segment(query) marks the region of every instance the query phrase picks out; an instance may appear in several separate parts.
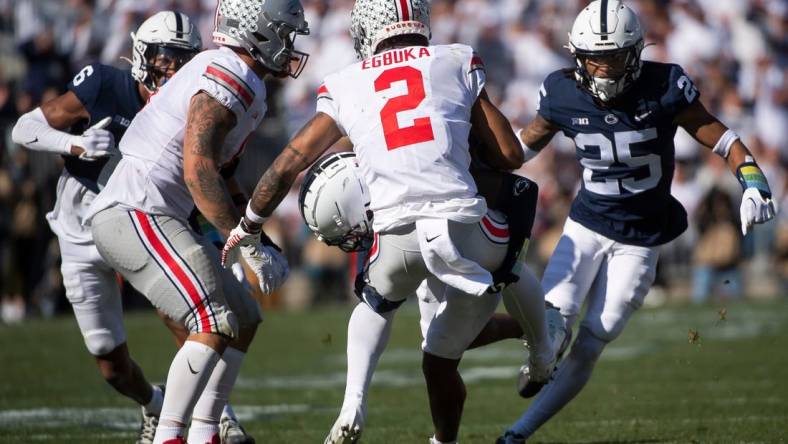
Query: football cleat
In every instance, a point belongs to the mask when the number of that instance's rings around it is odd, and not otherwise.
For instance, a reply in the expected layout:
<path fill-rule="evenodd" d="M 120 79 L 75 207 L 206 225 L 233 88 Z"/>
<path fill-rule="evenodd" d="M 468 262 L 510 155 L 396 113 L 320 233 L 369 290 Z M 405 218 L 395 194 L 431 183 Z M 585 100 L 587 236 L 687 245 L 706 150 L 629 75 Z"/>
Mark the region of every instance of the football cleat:
<path fill-rule="evenodd" d="M 246 432 L 236 419 L 229 416 L 223 416 L 220 422 L 220 431 L 219 435 L 221 440 L 221 444 L 255 444 L 255 439 L 246 433 Z"/>
<path fill-rule="evenodd" d="M 495 444 L 525 444 L 525 438 L 521 435 L 511 431 L 506 431 L 504 435 L 500 437 L 496 440 Z"/>
<path fill-rule="evenodd" d="M 141 407 L 142 417 L 139 434 L 136 444 L 153 444 L 156 430 L 159 418 L 155 415 L 147 412 L 144 407 Z M 164 395 L 165 385 L 158 385 L 162 392 L 162 396 Z"/>
<path fill-rule="evenodd" d="M 364 418 L 362 412 L 358 409 L 342 411 L 325 440 L 323 444 L 350 444 L 359 442 L 363 427 Z"/>
<path fill-rule="evenodd" d="M 554 358 L 546 362 L 537 362 L 533 354 L 529 355 L 529 362 L 525 365 L 521 367 L 518 377 L 517 389 L 521 397 L 526 398 L 530 398 L 536 395 L 541 389 L 545 385 L 549 382 L 563 355 L 568 347 L 571 340 L 571 332 L 566 328 L 565 320 L 558 309 L 548 303 L 548 307 L 545 312 L 545 321 L 548 328 L 548 332 L 555 354 Z"/>

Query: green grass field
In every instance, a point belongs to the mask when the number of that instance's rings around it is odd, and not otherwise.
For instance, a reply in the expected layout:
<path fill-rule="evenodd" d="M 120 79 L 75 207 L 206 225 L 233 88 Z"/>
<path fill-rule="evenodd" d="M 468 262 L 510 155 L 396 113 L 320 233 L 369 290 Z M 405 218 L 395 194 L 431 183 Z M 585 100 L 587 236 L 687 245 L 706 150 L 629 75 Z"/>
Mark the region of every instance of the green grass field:
<path fill-rule="evenodd" d="M 620 339 L 608 347 L 585 391 L 528 442 L 557 443 L 730 443 L 788 442 L 788 302 L 729 304 L 723 320 L 718 307 L 678 307 L 640 310 Z M 133 443 L 139 411 L 102 381 L 83 346 L 74 320 L 66 317 L 48 321 L 32 321 L 19 326 L 0 326 L 0 357 L 0 442 L 93 443 Z M 321 443 L 340 406 L 344 385 L 346 323 L 351 308 L 339 307 L 295 314 L 270 312 L 247 359 L 232 399 L 237 412 L 258 443 Z M 398 315 L 393 336 L 374 381 L 364 443 L 426 443 L 432 429 L 420 366 L 420 338 L 414 306 L 405 306 Z M 514 392 L 514 375 L 523 358 L 522 347 L 514 340 L 466 353 L 462 369 L 469 390 L 460 438 L 461 443 L 490 443 L 529 405 Z M 130 314 L 126 320 L 131 351 L 152 381 L 162 381 L 175 350 L 166 331 L 152 312 Z M 698 332 L 692 344 L 690 330 Z"/>

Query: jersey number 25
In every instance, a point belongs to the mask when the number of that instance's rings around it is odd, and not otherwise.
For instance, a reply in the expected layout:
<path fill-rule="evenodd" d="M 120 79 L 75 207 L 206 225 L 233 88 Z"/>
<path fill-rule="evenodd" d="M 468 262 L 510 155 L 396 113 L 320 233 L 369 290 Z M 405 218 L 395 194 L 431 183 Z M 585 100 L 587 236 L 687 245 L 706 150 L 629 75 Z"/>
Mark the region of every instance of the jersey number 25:
<path fill-rule="evenodd" d="M 580 162 L 583 167 L 583 179 L 585 187 L 588 191 L 602 195 L 614 196 L 628 193 L 635 194 L 654 188 L 659 182 L 662 176 L 661 156 L 652 153 L 639 156 L 632 155 L 631 146 L 640 143 L 649 141 L 657 138 L 657 131 L 654 127 L 641 130 L 616 132 L 612 141 L 600 133 L 585 134 L 581 133 L 576 135 L 574 140 L 578 149 L 583 152 Z M 615 164 L 617 172 L 608 176 Z M 598 155 L 592 150 L 588 150 L 592 147 L 598 147 Z"/>
<path fill-rule="evenodd" d="M 397 114 L 400 112 L 414 109 L 418 107 L 425 97 L 424 83 L 421 71 L 410 66 L 401 66 L 385 70 L 377 77 L 374 83 L 375 91 L 379 92 L 389 89 L 395 81 L 405 81 L 407 86 L 407 94 L 390 98 L 381 110 L 380 115 L 384 135 L 388 150 L 393 150 L 405 146 L 434 140 L 434 136 L 430 118 L 428 116 L 415 118 L 410 126 L 400 127 Z"/>

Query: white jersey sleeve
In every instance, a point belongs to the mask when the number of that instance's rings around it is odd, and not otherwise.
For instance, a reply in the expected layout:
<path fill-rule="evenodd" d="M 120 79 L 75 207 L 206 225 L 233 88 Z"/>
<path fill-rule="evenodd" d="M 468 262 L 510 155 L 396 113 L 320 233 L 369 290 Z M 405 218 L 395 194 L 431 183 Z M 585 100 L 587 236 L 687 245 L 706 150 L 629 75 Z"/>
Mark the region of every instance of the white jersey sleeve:
<path fill-rule="evenodd" d="M 474 52 L 472 52 L 469 64 L 469 69 L 467 79 L 469 88 L 475 97 L 479 97 L 486 83 L 486 71 L 482 59 Z"/>
<path fill-rule="evenodd" d="M 218 61 L 213 61 L 208 65 L 198 81 L 198 88 L 208 94 L 224 106 L 233 111 L 237 116 L 241 116 L 247 111 L 254 100 L 255 93 L 245 80 Z"/>
<path fill-rule="evenodd" d="M 341 124 L 339 116 L 339 111 L 337 107 L 338 104 L 331 95 L 324 82 L 318 89 L 317 94 L 316 112 L 318 113 L 322 112 L 332 118 L 343 135 L 347 135 L 347 133 Z"/>

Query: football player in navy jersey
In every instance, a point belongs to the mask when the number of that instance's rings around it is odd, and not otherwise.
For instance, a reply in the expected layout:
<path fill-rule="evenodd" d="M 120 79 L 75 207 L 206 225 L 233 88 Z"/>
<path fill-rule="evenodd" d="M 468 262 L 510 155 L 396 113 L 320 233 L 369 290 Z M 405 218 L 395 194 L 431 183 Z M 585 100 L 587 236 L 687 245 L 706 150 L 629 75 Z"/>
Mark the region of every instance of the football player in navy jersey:
<path fill-rule="evenodd" d="M 699 91 L 679 65 L 642 61 L 643 34 L 637 15 L 619 0 L 595 0 L 579 13 L 573 25 L 568 46 L 576 62 L 575 68 L 549 74 L 539 91 L 538 115 L 519 134 L 527 163 L 560 131 L 575 141 L 577 158 L 583 167 L 581 187 L 573 203 L 562 236 L 546 268 L 542 282 L 547 302 L 559 308 L 569 328 L 577 321 L 582 306 L 588 296 L 587 309 L 570 352 L 547 385 L 534 387 L 527 374 L 521 374 L 521 393 L 540 394 L 524 414 L 497 440 L 503 444 L 521 443 L 577 395 L 589 379 L 595 363 L 606 345 L 619 335 L 633 312 L 639 308 L 653 281 L 658 257 L 658 246 L 677 238 L 687 227 L 687 213 L 670 193 L 674 164 L 674 135 L 678 126 L 725 159 L 744 189 L 741 206 L 742 233 L 746 234 L 751 225 L 771 220 L 776 212 L 767 181 L 752 156 L 737 135 L 709 113 L 699 100 Z"/>
<path fill-rule="evenodd" d="M 120 140 L 131 121 L 153 94 L 203 47 L 199 33 L 186 15 L 178 12 L 162 11 L 147 19 L 132 36 L 133 50 L 131 71 L 100 64 L 91 64 L 80 70 L 69 84 L 67 92 L 22 116 L 15 125 L 12 133 L 13 141 L 33 150 L 57 153 L 63 157 L 64 169 L 58 183 L 56 207 L 47 216 L 51 228 L 58 237 L 62 259 L 61 270 L 67 297 L 71 303 L 88 351 L 94 356 L 103 378 L 118 391 L 143 406 L 143 422 L 138 443 L 152 443 L 163 396 L 161 388 L 150 384 L 137 364 L 130 358 L 122 318 L 121 298 L 114 271 L 107 265 L 96 250 L 89 228 L 82 226 L 84 214 L 105 180 L 111 173 L 118 151 L 115 144 Z M 228 405 L 223 426 L 223 442 L 250 443 L 254 440 L 244 434 Z M 178 324 L 170 321 L 168 325 L 176 335 L 185 337 L 187 332 L 173 327 Z"/>

